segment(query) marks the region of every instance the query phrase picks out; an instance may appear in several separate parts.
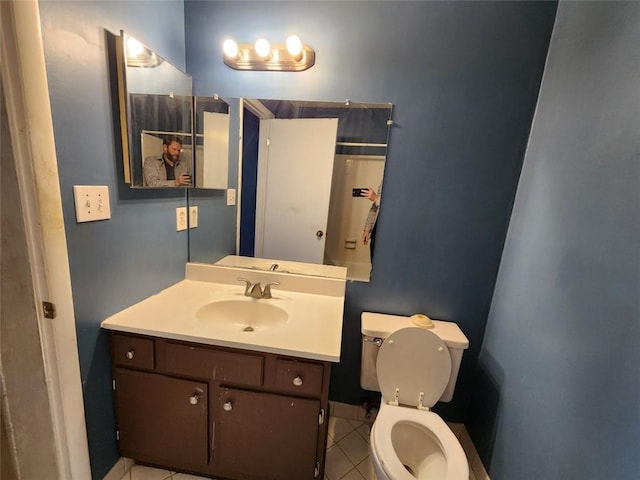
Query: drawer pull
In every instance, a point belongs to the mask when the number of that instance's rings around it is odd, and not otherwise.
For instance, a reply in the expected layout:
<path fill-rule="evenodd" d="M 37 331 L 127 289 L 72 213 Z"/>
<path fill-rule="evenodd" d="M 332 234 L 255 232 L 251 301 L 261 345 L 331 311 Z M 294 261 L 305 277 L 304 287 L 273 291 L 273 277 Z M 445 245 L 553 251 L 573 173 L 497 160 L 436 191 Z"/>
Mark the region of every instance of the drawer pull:
<path fill-rule="evenodd" d="M 300 376 L 296 376 L 293 380 L 293 382 L 292 382 L 294 386 L 299 387 L 303 385 L 303 381 L 301 377 Z"/>
<path fill-rule="evenodd" d="M 223 408 L 224 411 L 228 411 L 226 412 L 232 411 L 233 407 L 231 401 L 224 403 Z"/>
<path fill-rule="evenodd" d="M 132 360 L 133 359 L 135 355 L 135 351 L 134 350 L 130 350 L 126 352 L 125 356 L 128 360 Z"/>

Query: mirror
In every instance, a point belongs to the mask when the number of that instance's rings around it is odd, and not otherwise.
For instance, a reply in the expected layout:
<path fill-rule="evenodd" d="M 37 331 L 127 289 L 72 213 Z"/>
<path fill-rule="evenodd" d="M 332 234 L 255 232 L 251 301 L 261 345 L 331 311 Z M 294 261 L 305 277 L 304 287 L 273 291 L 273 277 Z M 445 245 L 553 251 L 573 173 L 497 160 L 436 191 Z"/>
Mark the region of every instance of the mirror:
<path fill-rule="evenodd" d="M 239 233 L 239 255 L 346 267 L 348 280 L 369 281 L 375 244 L 375 222 L 380 205 L 382 184 L 392 113 L 392 103 L 324 102 L 242 99 L 242 185 Z"/>
<path fill-rule="evenodd" d="M 228 161 L 229 107 L 224 101 L 214 97 L 192 97 L 192 78 L 136 39 L 122 32 L 116 39 L 118 94 L 125 182 L 133 188 L 191 187 L 215 189 L 225 189 L 228 184 Z"/>
<path fill-rule="evenodd" d="M 230 121 L 229 106 L 225 101 L 215 97 L 194 96 L 195 123 L 194 136 L 196 142 L 195 159 L 195 184 L 196 188 L 223 189 L 228 188 L 229 144 L 229 125 Z"/>

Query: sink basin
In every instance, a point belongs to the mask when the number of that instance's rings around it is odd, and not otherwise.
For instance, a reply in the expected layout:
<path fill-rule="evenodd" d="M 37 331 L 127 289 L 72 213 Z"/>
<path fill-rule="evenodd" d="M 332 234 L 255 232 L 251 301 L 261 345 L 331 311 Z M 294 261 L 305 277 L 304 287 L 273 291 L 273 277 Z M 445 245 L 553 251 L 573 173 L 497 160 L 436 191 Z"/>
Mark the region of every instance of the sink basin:
<path fill-rule="evenodd" d="M 252 299 L 246 300 L 223 300 L 210 303 L 200 308 L 196 313 L 196 318 L 201 321 L 208 322 L 240 329 L 244 331 L 249 332 L 259 329 L 273 328 L 286 322 L 288 318 L 287 312 L 281 308 L 263 301 Z"/>

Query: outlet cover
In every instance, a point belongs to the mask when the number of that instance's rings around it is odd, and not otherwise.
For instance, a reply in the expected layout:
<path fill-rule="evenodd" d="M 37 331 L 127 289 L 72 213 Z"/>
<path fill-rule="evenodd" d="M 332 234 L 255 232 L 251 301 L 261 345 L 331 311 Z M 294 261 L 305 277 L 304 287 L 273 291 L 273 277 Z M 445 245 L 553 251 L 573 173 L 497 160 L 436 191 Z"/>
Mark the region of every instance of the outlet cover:
<path fill-rule="evenodd" d="M 97 186 L 73 185 L 77 224 L 78 223 L 110 219 L 111 218 L 108 186 Z"/>
<path fill-rule="evenodd" d="M 198 207 L 196 206 L 190 206 L 189 209 L 189 228 L 194 228 L 198 227 Z"/>
<path fill-rule="evenodd" d="M 183 231 L 187 229 L 188 220 L 187 217 L 187 207 L 177 207 L 176 210 L 176 225 L 177 231 Z"/>
<path fill-rule="evenodd" d="M 236 204 L 236 189 L 227 189 L 227 197 L 226 202 L 227 206 L 232 206 Z"/>

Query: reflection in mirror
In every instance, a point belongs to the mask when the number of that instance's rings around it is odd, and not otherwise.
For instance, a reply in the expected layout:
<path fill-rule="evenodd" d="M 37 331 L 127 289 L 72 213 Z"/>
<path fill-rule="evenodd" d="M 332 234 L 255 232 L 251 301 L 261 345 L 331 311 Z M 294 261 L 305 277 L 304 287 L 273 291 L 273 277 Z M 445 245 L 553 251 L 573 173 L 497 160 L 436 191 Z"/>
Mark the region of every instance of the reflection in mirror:
<path fill-rule="evenodd" d="M 173 65 L 134 38 L 122 33 L 126 74 L 127 90 L 129 94 L 136 93 L 149 94 L 190 96 L 192 92 L 192 80 L 190 76 Z"/>
<path fill-rule="evenodd" d="M 226 189 L 228 184 L 229 138 L 229 105 L 217 97 L 209 97 L 195 96 L 194 100 L 195 104 L 195 135 L 196 149 L 195 153 L 196 165 L 196 187 L 212 189 Z"/>
<path fill-rule="evenodd" d="M 369 281 L 375 244 L 375 222 L 381 199 L 381 191 L 392 110 L 392 104 L 376 104 L 244 99 L 243 119 L 242 190 L 239 235 L 240 255 L 347 267 L 347 279 Z"/>
<path fill-rule="evenodd" d="M 192 186 L 193 164 L 193 106 L 191 77 L 134 38 L 122 32 L 117 40 L 118 72 L 118 83 L 125 180 L 134 188 L 147 187 Z M 178 141 L 168 141 L 171 136 L 176 136 Z M 169 149 L 176 154 L 167 156 Z"/>
<path fill-rule="evenodd" d="M 132 187 L 192 186 L 190 181 L 180 183 L 180 174 L 191 176 L 193 172 L 193 153 L 191 127 L 192 123 L 191 96 L 172 96 L 145 94 L 130 94 L 130 129 L 132 133 L 130 142 Z M 173 164 L 172 169 L 168 168 L 169 162 Z M 134 159 L 140 159 L 139 163 Z"/>

